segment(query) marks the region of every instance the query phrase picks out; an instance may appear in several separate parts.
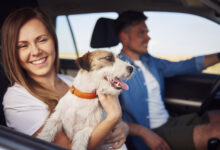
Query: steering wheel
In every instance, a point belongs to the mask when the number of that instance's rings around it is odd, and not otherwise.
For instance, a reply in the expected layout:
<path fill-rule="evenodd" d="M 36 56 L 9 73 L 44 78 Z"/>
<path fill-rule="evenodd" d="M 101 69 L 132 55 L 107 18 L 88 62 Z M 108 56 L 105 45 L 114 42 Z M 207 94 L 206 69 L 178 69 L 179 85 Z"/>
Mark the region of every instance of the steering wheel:
<path fill-rule="evenodd" d="M 220 76 L 216 79 L 215 83 L 214 83 L 210 93 L 209 94 L 204 100 L 202 103 L 202 104 L 198 113 L 200 115 L 202 115 L 208 108 L 211 103 L 211 102 L 214 98 L 215 97 L 217 92 L 219 91 L 220 87 Z"/>

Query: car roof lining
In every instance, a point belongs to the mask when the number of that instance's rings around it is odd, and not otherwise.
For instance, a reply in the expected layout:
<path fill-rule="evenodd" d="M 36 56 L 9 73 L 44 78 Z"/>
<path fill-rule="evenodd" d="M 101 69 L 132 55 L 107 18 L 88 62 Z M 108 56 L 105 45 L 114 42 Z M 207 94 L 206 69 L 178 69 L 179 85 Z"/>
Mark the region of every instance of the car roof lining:
<path fill-rule="evenodd" d="M 213 9 L 218 9 L 220 5 L 219 4 L 216 0 L 134 0 L 126 0 L 126 2 L 122 0 L 91 0 L 61 0 L 63 1 L 57 0 L 37 0 L 40 7 L 41 7 L 47 11 L 51 16 L 61 15 L 78 14 L 84 13 L 107 12 L 121 12 L 130 9 L 145 11 L 158 11 L 181 12 L 194 14 L 208 18 L 212 20 L 216 20 L 216 22 L 220 23 L 220 18 L 217 18 L 216 13 L 217 11 Z M 214 7 L 209 6 L 210 2 L 214 4 Z"/>
<path fill-rule="evenodd" d="M 220 11 L 220 2 L 217 0 L 125 0 L 127 1 L 121 0 L 81 0 L 24 0 L 16 0 L 18 1 L 10 0 L 2 0 L 0 7 L 0 18 L 1 23 L 8 14 L 15 9 L 25 6 L 39 6 L 45 11 L 54 19 L 57 15 L 61 15 L 80 14 L 85 13 L 108 12 L 117 12 L 119 13 L 126 10 L 130 9 L 144 11 L 157 11 L 178 12 L 189 13 L 205 17 L 214 21 L 220 24 L 220 13 L 216 14 Z"/>

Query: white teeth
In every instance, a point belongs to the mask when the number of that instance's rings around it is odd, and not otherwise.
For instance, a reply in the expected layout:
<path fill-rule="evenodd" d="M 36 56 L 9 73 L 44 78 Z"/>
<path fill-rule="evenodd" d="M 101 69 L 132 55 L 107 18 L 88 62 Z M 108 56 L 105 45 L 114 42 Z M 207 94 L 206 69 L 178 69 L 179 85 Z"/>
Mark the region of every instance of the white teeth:
<path fill-rule="evenodd" d="M 46 59 L 47 58 L 42 58 L 42 59 L 35 61 L 31 62 L 34 64 L 39 64 L 43 63 Z"/>

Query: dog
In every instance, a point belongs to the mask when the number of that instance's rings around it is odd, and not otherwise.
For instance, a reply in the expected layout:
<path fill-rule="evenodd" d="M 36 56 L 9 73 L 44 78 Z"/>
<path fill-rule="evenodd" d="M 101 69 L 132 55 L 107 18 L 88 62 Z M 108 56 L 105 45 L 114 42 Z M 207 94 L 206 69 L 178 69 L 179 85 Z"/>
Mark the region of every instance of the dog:
<path fill-rule="evenodd" d="M 122 89 L 128 90 L 128 85 L 124 83 L 120 80 L 127 80 L 131 77 L 133 70 L 133 66 L 128 63 L 123 61 L 111 52 L 103 50 L 97 50 L 92 52 L 88 52 L 81 57 L 76 60 L 76 62 L 80 69 L 77 74 L 74 80 L 73 85 L 69 91 L 62 97 L 55 108 L 55 110 L 50 116 L 46 122 L 41 132 L 39 133 L 38 138 L 51 142 L 54 140 L 56 133 L 63 129 L 70 140 L 72 140 L 72 150 L 86 150 L 90 136 L 95 126 L 103 120 L 103 110 L 100 104 L 96 93 L 110 94 L 118 96 Z M 125 143 L 120 149 L 126 150 Z"/>

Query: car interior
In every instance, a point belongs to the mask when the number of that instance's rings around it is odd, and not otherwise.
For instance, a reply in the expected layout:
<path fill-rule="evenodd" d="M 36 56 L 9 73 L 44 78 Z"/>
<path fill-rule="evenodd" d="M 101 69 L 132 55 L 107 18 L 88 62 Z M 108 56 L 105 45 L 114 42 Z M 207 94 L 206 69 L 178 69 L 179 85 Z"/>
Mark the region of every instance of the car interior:
<path fill-rule="evenodd" d="M 127 1 L 119 0 L 104 0 L 106 1 L 98 0 L 45 0 L 2 0 L 0 8 L 0 28 L 6 16 L 13 10 L 23 7 L 39 7 L 45 11 L 51 18 L 56 26 L 56 17 L 60 15 L 81 14 L 104 12 L 114 12 L 119 13 L 123 11 L 131 9 L 143 11 L 152 11 L 175 12 L 188 13 L 204 17 L 220 25 L 220 0 L 125 0 Z M 206 111 L 220 108 L 220 75 L 216 74 L 198 73 L 200 74 L 189 74 L 167 78 L 165 81 L 165 90 L 166 106 L 172 116 L 176 116 L 192 112 L 196 112 L 202 114 Z M 109 48 L 118 45 L 119 41 L 113 30 L 114 19 L 102 17 L 97 20 L 97 21 L 93 30 L 90 45 L 93 48 Z M 68 59 L 60 58 L 60 73 L 69 74 L 74 76 L 78 70 L 74 59 Z M 6 137 L 9 136 L 14 138 L 13 131 L 6 127 L 2 103 L 0 106 L 0 141 L 7 141 Z M 10 84 L 10 83 L 4 73 L 0 57 L 0 101 L 2 102 L 4 94 Z M 25 142 L 21 140 L 23 136 L 27 139 L 29 138 L 35 142 L 43 142 L 37 145 L 45 145 L 45 142 L 14 132 L 18 136 L 13 142 L 21 143 L 21 145 L 25 145 Z M 219 139 L 210 139 L 208 150 L 215 150 L 220 143 Z M 62 149 L 61 147 L 57 147 L 52 144 L 52 147 L 45 149 Z M 0 146 L 7 148 L 4 142 L 0 142 Z M 8 148 L 16 149 L 17 146 Z M 1 44 L 0 46 L 0 56 L 1 54 Z M 34 148 L 38 150 L 43 148 Z M 25 149 L 23 148 L 17 148 L 18 149 Z"/>

